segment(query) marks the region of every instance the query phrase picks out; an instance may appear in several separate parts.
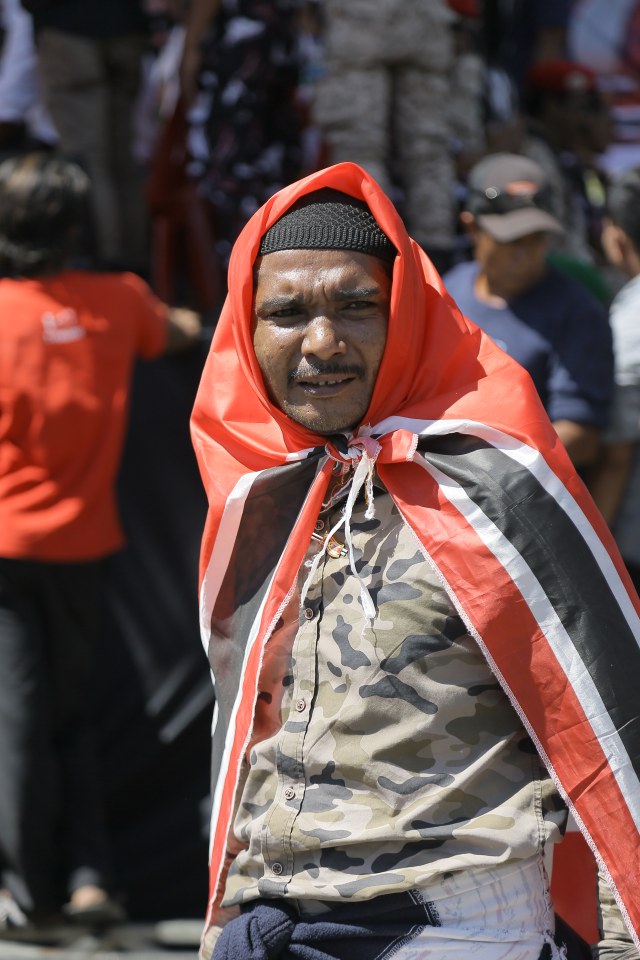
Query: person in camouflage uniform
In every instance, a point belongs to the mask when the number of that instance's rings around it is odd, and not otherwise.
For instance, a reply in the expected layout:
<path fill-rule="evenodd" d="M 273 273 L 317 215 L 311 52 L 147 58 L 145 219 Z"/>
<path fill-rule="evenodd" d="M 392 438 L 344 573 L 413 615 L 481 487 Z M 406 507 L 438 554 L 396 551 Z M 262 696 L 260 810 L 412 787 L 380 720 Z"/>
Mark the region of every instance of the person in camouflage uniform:
<path fill-rule="evenodd" d="M 378 0 L 373 16 L 369 0 L 324 0 L 326 60 L 325 75 L 317 86 L 313 115 L 328 144 L 333 162 L 353 161 L 364 167 L 388 193 L 394 177 L 400 182 L 403 194 L 403 209 L 410 234 L 433 256 L 452 250 L 455 233 L 454 185 L 455 169 L 450 147 L 453 133 L 449 103 L 454 92 L 454 39 L 451 27 L 455 16 L 444 0 Z M 472 97 L 456 100 L 458 107 L 474 110 L 478 105 Z"/>
<path fill-rule="evenodd" d="M 620 770 L 624 708 L 595 751 L 596 775 L 583 805 L 584 765 L 594 744 L 570 713 L 575 694 L 598 727 L 604 702 L 579 693 L 599 656 L 580 650 L 581 639 L 606 632 L 627 630 L 603 592 L 603 569 L 582 566 L 584 550 L 565 514 L 583 506 L 577 525 L 593 549 L 605 533 L 524 371 L 457 312 L 427 258 L 408 236 L 392 204 L 362 168 L 344 162 L 284 189 L 250 220 L 231 255 L 229 291 L 194 407 L 192 435 L 210 502 L 201 563 L 201 626 L 217 690 L 214 758 L 216 779 L 211 844 L 211 897 L 201 957 L 217 960 L 378 960 L 389 959 L 560 960 L 544 859 L 545 848 L 562 838 L 568 803 L 594 834 L 633 927 L 635 887 L 625 888 L 624 856 L 640 842 L 623 840 L 614 852 L 604 849 L 615 824 L 591 820 L 590 797 L 603 791 L 607 775 L 600 750 L 616 742 L 612 765 Z M 618 679 L 640 655 L 632 643 L 614 667 Z M 576 579 L 586 595 L 600 598 L 592 611 L 572 584 Z M 578 663 L 577 684 L 563 673 Z"/>

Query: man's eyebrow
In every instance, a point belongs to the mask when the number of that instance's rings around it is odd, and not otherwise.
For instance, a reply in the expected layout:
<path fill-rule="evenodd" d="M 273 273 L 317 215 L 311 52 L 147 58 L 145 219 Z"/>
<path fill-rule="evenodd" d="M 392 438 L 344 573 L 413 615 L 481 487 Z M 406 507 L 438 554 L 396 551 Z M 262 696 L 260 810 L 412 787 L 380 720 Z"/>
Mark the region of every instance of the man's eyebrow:
<path fill-rule="evenodd" d="M 275 310 L 300 307 L 304 305 L 305 299 L 303 295 L 294 294 L 269 297 L 256 303 L 255 307 L 258 312 L 270 312 Z M 363 288 L 351 288 L 329 292 L 331 298 L 340 301 L 362 300 L 380 295 L 382 289 L 378 286 Z"/>
<path fill-rule="evenodd" d="M 366 299 L 380 295 L 381 291 L 380 287 L 375 286 L 368 288 L 354 288 L 335 291 L 333 294 L 334 298 L 340 300 L 347 300 Z"/>
<path fill-rule="evenodd" d="M 303 302 L 303 298 L 296 295 L 282 295 L 272 297 L 256 302 L 256 310 L 263 311 L 268 311 L 300 306 Z"/>

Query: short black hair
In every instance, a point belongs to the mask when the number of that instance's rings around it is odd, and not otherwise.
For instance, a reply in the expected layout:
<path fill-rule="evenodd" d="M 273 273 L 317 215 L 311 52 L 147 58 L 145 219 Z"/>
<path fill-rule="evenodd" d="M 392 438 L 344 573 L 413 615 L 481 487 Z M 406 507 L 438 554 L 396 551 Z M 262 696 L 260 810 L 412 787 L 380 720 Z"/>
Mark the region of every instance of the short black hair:
<path fill-rule="evenodd" d="M 86 219 L 90 186 L 89 178 L 79 166 L 51 152 L 42 151 L 22 154 L 6 159 L 0 163 L 0 277 L 35 277 L 57 272 L 63 267 L 70 254 L 75 238 Z"/>
<path fill-rule="evenodd" d="M 640 254 L 640 167 L 635 167 L 614 178 L 607 189 L 606 206 L 606 212 L 610 220 L 626 234 L 636 251 Z"/>

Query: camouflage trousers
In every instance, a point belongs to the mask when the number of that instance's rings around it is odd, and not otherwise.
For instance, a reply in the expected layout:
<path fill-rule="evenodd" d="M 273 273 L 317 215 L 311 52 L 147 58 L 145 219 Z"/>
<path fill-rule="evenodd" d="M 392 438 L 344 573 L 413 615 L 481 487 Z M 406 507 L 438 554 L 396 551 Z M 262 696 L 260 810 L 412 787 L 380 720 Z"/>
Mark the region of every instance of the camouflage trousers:
<path fill-rule="evenodd" d="M 351 160 L 366 168 L 386 192 L 391 191 L 390 172 L 401 185 L 404 193 L 404 212 L 410 234 L 424 247 L 450 248 L 454 239 L 454 170 L 450 150 L 451 125 L 449 104 L 452 88 L 453 52 L 450 31 L 450 14 L 441 0 L 417 3 L 404 0 L 377 0 L 375 17 L 367 10 L 370 0 L 331 0 L 326 4 L 327 38 L 326 74 L 317 87 L 313 119 L 323 133 L 333 162 Z"/>

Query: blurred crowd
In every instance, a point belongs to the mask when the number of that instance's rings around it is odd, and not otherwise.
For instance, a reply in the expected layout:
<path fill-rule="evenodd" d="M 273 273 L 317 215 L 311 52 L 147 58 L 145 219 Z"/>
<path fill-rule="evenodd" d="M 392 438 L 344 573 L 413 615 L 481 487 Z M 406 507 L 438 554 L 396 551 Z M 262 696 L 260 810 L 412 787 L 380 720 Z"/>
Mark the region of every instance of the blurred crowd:
<path fill-rule="evenodd" d="M 354 160 L 367 168 L 396 201 L 412 234 L 442 271 L 470 256 L 470 241 L 458 218 L 470 168 L 484 155 L 505 151 L 532 157 L 546 172 L 553 210 L 566 230 L 553 241 L 554 252 L 604 299 L 618 281 L 607 264 L 600 241 L 608 178 L 640 160 L 640 68 L 637 57 L 638 8 L 632 0 L 622 0 L 610 16 L 606 3 L 595 0 L 526 3 L 515 0 L 433 0 L 419 5 L 383 0 L 370 18 L 367 2 L 326 0 L 115 0 L 102 4 L 96 15 L 78 0 L 2 0 L 3 43 L 0 70 L 0 150 L 4 154 L 35 148 L 54 149 L 80 163 L 92 178 L 94 210 L 83 249 L 88 263 L 105 268 L 128 268 L 148 276 L 162 295 L 186 296 L 214 311 L 224 292 L 224 274 L 232 242 L 251 213 L 280 186 L 331 161 Z"/>
<path fill-rule="evenodd" d="M 86 259 L 103 267 L 128 267 L 151 277 L 163 293 L 171 290 L 167 279 L 188 284 L 190 295 L 215 308 L 224 289 L 224 272 L 231 245 L 246 219 L 279 186 L 330 162 L 352 159 L 366 167 L 395 199 L 413 235 L 442 270 L 469 256 L 469 243 L 457 217 L 470 166 L 484 155 L 502 150 L 529 156 L 545 168 L 555 211 L 566 230 L 553 249 L 589 267 L 603 268 L 600 234 L 607 178 L 640 159 L 640 95 L 634 41 L 638 13 L 632 0 L 617 3 L 614 18 L 598 0 L 525 3 L 512 0 L 433 0 L 419 5 L 383 0 L 369 18 L 367 2 L 328 0 L 110 0 L 95 14 L 77 0 L 2 0 L 3 43 L 0 70 L 0 150 L 5 154 L 32 148 L 54 149 L 82 164 L 92 178 L 94 215 L 85 247 Z M 193 264 L 178 263 L 174 232 L 181 229 L 194 238 Z M 605 294 L 594 272 L 585 274 Z"/>
<path fill-rule="evenodd" d="M 461 309 L 528 369 L 560 437 L 613 530 L 637 587 L 640 583 L 640 330 L 640 46 L 640 2 L 636 0 L 398 0 L 371 0 L 138 0 L 0 0 L 0 162 L 37 154 L 72 160 L 92 185 L 71 259 L 75 270 L 134 273 L 144 285 L 135 296 L 153 295 L 151 313 L 162 303 L 192 309 L 184 336 L 193 343 L 213 328 L 224 296 L 229 253 L 244 223 L 281 186 L 332 162 L 354 161 L 366 168 L 392 197 L 414 238 L 430 256 Z M 101 874 L 84 878 L 103 905 Z"/>

